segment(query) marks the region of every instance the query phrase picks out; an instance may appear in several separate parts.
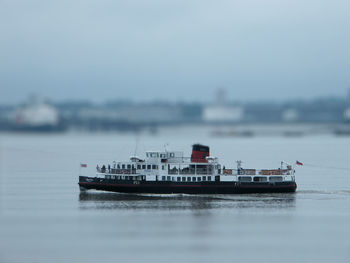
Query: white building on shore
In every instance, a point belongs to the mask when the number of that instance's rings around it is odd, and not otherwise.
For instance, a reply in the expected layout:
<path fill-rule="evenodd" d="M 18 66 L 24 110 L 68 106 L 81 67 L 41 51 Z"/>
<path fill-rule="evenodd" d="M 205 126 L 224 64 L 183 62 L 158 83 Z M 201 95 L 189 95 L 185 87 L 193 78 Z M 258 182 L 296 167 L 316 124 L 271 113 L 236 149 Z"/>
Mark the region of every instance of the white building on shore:
<path fill-rule="evenodd" d="M 242 121 L 244 116 L 244 112 L 243 107 L 233 104 L 227 103 L 226 98 L 227 98 L 225 89 L 219 89 L 216 94 L 216 101 L 214 104 L 208 105 L 203 108 L 203 112 L 202 117 L 205 122 L 229 123 Z"/>

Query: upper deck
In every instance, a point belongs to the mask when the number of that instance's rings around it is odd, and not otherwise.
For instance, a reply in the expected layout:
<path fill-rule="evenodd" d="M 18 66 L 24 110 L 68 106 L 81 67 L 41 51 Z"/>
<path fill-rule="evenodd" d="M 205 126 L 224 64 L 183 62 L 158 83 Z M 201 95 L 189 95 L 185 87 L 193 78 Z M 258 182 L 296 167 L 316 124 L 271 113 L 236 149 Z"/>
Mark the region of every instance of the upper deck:
<path fill-rule="evenodd" d="M 113 164 L 108 166 L 104 169 L 98 168 L 98 174 L 123 175 L 130 175 L 159 176 L 164 177 L 180 175 L 193 176 L 214 176 L 218 175 L 225 176 L 228 178 L 234 176 L 239 176 L 242 178 L 245 176 L 250 177 L 254 180 L 254 176 L 266 177 L 281 176 L 294 176 L 294 171 L 289 164 L 284 169 L 283 167 L 276 169 L 245 169 L 241 167 L 241 162 L 238 162 L 237 169 L 226 169 L 225 166 L 222 168 L 216 157 L 206 157 L 206 162 L 193 162 L 191 157 L 184 157 L 183 152 L 148 151 L 147 150 L 145 160 L 135 156 L 132 156 L 128 162 L 113 162 Z"/>
<path fill-rule="evenodd" d="M 147 154 L 145 160 L 135 156 L 130 157 L 130 161 L 126 162 L 115 162 L 104 169 L 98 169 L 98 172 L 116 174 L 167 174 L 171 175 L 176 174 L 194 174 L 204 175 L 208 174 L 221 173 L 221 165 L 218 163 L 217 158 L 209 157 L 206 163 L 200 162 L 192 162 L 191 157 L 184 157 L 182 152 L 169 152 L 153 151 L 149 151 L 145 153 Z"/>
<path fill-rule="evenodd" d="M 112 165 L 104 166 L 101 168 L 97 167 L 97 173 L 96 177 L 103 177 L 107 179 L 127 181 L 130 180 L 135 180 L 136 183 L 140 181 L 159 181 L 188 183 L 201 182 L 230 182 L 247 183 L 251 182 L 264 183 L 272 183 L 288 181 L 295 181 L 294 170 L 291 165 L 281 162 L 281 167 L 277 169 L 243 169 L 240 161 L 237 161 L 237 168 L 227 169 L 219 163 L 217 158 L 209 155 L 209 147 L 197 144 L 194 144 L 191 157 L 185 157 L 183 152 L 173 151 L 147 151 L 144 159 L 134 156 L 130 157 L 130 161 L 124 162 L 116 162 L 114 161 Z"/>

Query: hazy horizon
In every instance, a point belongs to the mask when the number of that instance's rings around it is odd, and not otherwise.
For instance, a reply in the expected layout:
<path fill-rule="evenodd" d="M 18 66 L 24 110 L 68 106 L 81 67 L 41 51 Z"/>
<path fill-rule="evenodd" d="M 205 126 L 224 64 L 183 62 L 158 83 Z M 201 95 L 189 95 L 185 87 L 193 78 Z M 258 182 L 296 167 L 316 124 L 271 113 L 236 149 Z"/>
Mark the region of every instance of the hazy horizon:
<path fill-rule="evenodd" d="M 256 0 L 216 1 L 178 1 L 170 3 L 158 0 L 142 1 L 114 1 L 110 0 L 94 1 L 16 1 L 0 0 L 0 85 L 2 93 L 0 103 L 16 103 L 24 101 L 29 94 L 37 94 L 55 101 L 72 100 L 89 100 L 96 102 L 126 98 L 137 101 L 163 100 L 170 101 L 213 101 L 217 87 L 226 87 L 228 100 L 280 100 L 329 96 L 346 96 L 350 83 L 350 33 L 350 2 L 344 0 L 326 1 L 280 1 L 274 0 L 260 1 Z"/>

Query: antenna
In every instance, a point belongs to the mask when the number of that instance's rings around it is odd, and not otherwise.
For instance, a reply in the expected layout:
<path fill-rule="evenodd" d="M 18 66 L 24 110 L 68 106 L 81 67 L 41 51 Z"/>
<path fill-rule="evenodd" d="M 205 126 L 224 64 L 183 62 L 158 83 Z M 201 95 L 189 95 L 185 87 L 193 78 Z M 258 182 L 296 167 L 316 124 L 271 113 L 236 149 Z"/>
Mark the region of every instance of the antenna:
<path fill-rule="evenodd" d="M 239 160 L 235 162 L 237 162 L 237 169 L 241 169 L 242 168 L 241 164 L 242 166 L 242 162 L 243 161 Z"/>
<path fill-rule="evenodd" d="M 164 144 L 165 153 L 166 152 L 168 152 L 168 148 L 169 144 L 168 143 Z"/>
<path fill-rule="evenodd" d="M 138 144 L 139 140 L 139 136 L 138 135 L 136 136 L 135 147 L 134 156 L 136 156 L 137 152 Z"/>

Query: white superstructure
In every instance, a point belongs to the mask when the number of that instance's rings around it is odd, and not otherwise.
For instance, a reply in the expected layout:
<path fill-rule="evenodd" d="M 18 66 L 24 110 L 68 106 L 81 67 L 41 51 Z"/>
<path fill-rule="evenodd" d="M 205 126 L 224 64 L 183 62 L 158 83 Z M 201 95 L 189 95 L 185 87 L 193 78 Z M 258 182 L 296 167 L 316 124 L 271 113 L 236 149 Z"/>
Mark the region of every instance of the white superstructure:
<path fill-rule="evenodd" d="M 194 182 L 204 182 L 208 181 L 223 182 L 254 182 L 258 183 L 295 181 L 294 170 L 291 165 L 281 162 L 281 167 L 278 169 L 263 169 L 259 170 L 253 169 L 245 169 L 241 167 L 241 162 L 238 160 L 236 169 L 227 169 L 221 166 L 216 157 L 208 156 L 203 161 L 193 161 L 193 157 L 184 157 L 183 152 L 169 151 L 147 151 L 145 160 L 133 155 L 128 162 L 113 162 L 112 165 L 97 167 L 97 177 L 109 179 L 131 180 L 138 179 L 148 181 Z"/>

